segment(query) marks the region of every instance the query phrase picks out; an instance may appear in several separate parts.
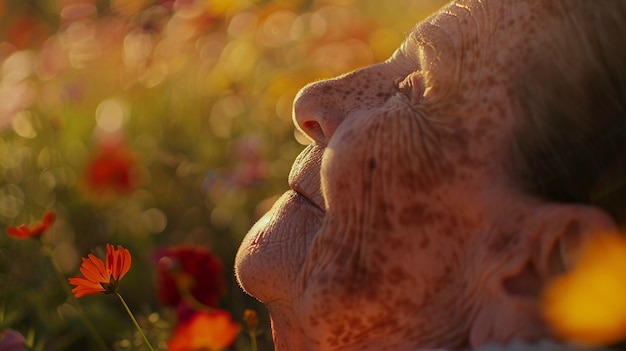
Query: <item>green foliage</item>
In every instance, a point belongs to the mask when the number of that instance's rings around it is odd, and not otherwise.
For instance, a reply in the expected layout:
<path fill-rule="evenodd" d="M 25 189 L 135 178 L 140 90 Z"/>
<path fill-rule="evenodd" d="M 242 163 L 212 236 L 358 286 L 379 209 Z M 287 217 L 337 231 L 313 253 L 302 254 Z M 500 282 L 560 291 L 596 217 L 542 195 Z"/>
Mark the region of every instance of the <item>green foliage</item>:
<path fill-rule="evenodd" d="M 133 266 L 119 289 L 158 348 L 164 349 L 175 321 L 172 311 L 159 306 L 153 289 L 157 250 L 184 243 L 207 247 L 225 263 L 229 291 L 221 303 L 238 321 L 248 307 L 261 313 L 260 350 L 271 348 L 268 317 L 263 307 L 240 290 L 230 273 L 237 247 L 248 229 L 286 187 L 289 167 L 307 139 L 294 133 L 290 106 L 298 90 L 310 81 L 329 77 L 385 59 L 403 39 L 404 34 L 419 20 L 440 5 L 442 1 L 407 0 L 393 6 L 377 0 L 255 1 L 230 0 L 210 1 L 10 1 L 0 7 L 0 17 L 11 18 L 0 27 L 0 168 L 0 223 L 4 227 L 36 223 L 47 209 L 56 212 L 56 223 L 38 240 L 16 240 L 0 233 L 0 330 L 11 328 L 27 336 L 32 349 L 59 350 L 96 349 L 97 344 L 63 284 L 68 283 L 57 277 L 47 253 L 58 263 L 61 275 L 76 276 L 83 255 L 102 254 L 105 243 L 124 245 L 133 254 Z M 78 301 L 108 347 L 126 351 L 142 344 L 115 296 L 88 296 Z M 233 348 L 249 349 L 244 334 Z"/>

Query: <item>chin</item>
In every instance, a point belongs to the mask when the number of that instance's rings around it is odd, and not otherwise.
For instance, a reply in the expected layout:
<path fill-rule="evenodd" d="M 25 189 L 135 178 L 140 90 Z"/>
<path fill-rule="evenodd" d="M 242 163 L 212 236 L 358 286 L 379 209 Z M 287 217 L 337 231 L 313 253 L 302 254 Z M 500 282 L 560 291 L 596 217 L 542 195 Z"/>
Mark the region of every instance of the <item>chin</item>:
<path fill-rule="evenodd" d="M 289 300 L 293 294 L 292 287 L 296 279 L 296 273 L 303 264 L 311 240 L 318 231 L 323 219 L 323 212 L 309 201 L 294 191 L 290 190 L 283 194 L 266 214 L 261 217 L 249 231 L 242 242 L 235 259 L 235 271 L 238 282 L 247 293 L 263 302 L 279 300 Z"/>

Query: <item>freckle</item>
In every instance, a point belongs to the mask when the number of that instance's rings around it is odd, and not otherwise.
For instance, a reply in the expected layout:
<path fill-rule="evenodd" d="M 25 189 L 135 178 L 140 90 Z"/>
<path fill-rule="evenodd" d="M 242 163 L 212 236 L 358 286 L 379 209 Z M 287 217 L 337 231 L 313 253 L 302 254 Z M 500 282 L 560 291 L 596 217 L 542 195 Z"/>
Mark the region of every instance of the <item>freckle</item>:
<path fill-rule="evenodd" d="M 393 228 L 393 224 L 391 222 L 387 213 L 385 212 L 381 212 L 383 213 L 379 213 L 375 214 L 372 223 L 372 228 L 376 230 L 389 230 Z"/>
<path fill-rule="evenodd" d="M 354 328 L 359 329 L 363 328 L 364 326 L 363 322 L 362 322 L 361 318 L 355 317 L 351 317 L 349 320 L 349 325 Z"/>
<path fill-rule="evenodd" d="M 375 303 L 375 302 L 379 302 L 379 297 L 377 292 L 370 288 L 367 291 L 365 294 L 365 299 L 370 302 Z"/>
<path fill-rule="evenodd" d="M 483 116 L 476 122 L 476 127 L 481 128 L 493 128 L 494 124 L 494 120 L 493 119 L 489 117 Z"/>
<path fill-rule="evenodd" d="M 430 240 L 428 236 L 424 236 L 421 241 L 420 240 L 419 246 L 421 249 L 425 249 L 429 247 L 430 243 Z"/>
<path fill-rule="evenodd" d="M 377 163 L 375 158 L 371 158 L 368 163 L 368 168 L 371 170 L 373 170 L 377 167 Z"/>
<path fill-rule="evenodd" d="M 392 267 L 394 268 L 390 269 L 386 276 L 387 280 L 392 286 L 394 285 L 398 285 L 410 279 L 410 275 L 401 267 Z"/>
<path fill-rule="evenodd" d="M 457 160 L 457 163 L 464 166 L 468 168 L 472 168 L 473 169 L 482 167 L 484 165 L 485 161 L 469 156 L 467 153 L 465 153 L 459 156 Z"/>
<path fill-rule="evenodd" d="M 405 246 L 405 242 L 401 240 L 390 238 L 388 238 L 385 242 L 390 249 L 391 249 L 390 252 L 392 252 L 400 249 L 404 247 Z"/>
<path fill-rule="evenodd" d="M 338 338 L 339 337 L 345 332 L 345 327 L 343 324 L 339 324 L 341 325 L 338 325 L 331 330 L 331 334 L 336 337 Z"/>
<path fill-rule="evenodd" d="M 389 259 L 387 254 L 382 252 L 378 250 L 377 250 L 375 251 L 374 252 L 374 256 L 376 257 L 376 261 L 382 264 L 386 263 Z"/>
<path fill-rule="evenodd" d="M 429 301 L 430 299 L 431 301 L 432 296 L 432 292 L 430 291 L 426 291 L 424 294 L 422 299 L 424 303 L 428 303 Z"/>
<path fill-rule="evenodd" d="M 327 343 L 332 346 L 335 347 L 337 347 L 339 344 L 339 342 L 337 338 L 330 337 L 328 338 L 327 339 Z"/>
<path fill-rule="evenodd" d="M 433 212 L 428 209 L 424 204 L 418 203 L 413 203 L 408 206 L 404 207 L 400 213 L 399 218 L 400 223 L 405 226 L 409 226 L 429 224 L 441 218 L 443 216 L 439 213 Z"/>

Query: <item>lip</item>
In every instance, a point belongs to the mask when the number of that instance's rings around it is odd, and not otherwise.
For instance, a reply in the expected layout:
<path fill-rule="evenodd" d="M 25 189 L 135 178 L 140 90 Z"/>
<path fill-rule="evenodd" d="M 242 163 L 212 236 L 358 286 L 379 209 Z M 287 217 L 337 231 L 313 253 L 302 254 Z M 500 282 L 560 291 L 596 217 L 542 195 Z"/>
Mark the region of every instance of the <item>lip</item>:
<path fill-rule="evenodd" d="M 323 148 L 315 144 L 311 144 L 305 148 L 295 160 L 289 175 L 289 186 L 294 192 L 320 211 L 324 212 L 324 200 L 321 192 L 320 171 Z"/>
<path fill-rule="evenodd" d="M 311 197 L 304 193 L 296 187 L 291 186 L 292 191 L 299 197 L 309 205 L 314 207 L 318 210 L 322 212 L 324 212 L 323 208 L 322 208 L 316 203 L 311 199 Z"/>

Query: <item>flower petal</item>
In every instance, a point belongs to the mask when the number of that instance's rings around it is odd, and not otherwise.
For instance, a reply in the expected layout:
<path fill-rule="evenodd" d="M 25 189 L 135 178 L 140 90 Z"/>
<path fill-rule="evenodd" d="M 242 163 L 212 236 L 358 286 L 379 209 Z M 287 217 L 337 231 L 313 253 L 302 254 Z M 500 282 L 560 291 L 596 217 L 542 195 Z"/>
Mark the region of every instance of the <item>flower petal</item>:
<path fill-rule="evenodd" d="M 119 256 L 117 276 L 117 280 L 123 278 L 130 269 L 131 263 L 132 261 L 131 256 L 129 250 L 122 247 L 118 245 Z"/>
<path fill-rule="evenodd" d="M 72 293 L 78 298 L 83 296 L 101 293 L 105 291 L 103 287 L 100 284 L 84 278 L 82 277 L 73 277 L 68 279 L 69 283 L 77 286 L 72 289 Z"/>
<path fill-rule="evenodd" d="M 76 298 L 79 298 L 85 296 L 98 294 L 106 292 L 102 288 L 98 289 L 81 286 L 78 286 L 73 289 L 72 288 L 72 292 Z"/>
<path fill-rule="evenodd" d="M 83 257 L 83 263 L 80 269 L 81 273 L 88 279 L 94 282 L 109 282 L 109 274 L 102 260 L 96 257 L 92 254 L 89 254 L 87 259 Z"/>
<path fill-rule="evenodd" d="M 90 280 L 86 279 L 83 277 L 70 277 L 72 278 L 68 278 L 68 281 L 73 285 L 85 287 L 90 288 L 103 290 L 103 289 L 100 283 L 97 283 Z"/>
<path fill-rule="evenodd" d="M 39 237 L 44 231 L 48 229 L 53 222 L 55 217 L 55 212 L 49 211 L 44 214 L 42 222 L 35 225 L 31 229 L 25 225 L 21 225 L 16 227 L 7 227 L 7 233 L 12 237 L 16 239 L 26 239 L 32 237 Z"/>
<path fill-rule="evenodd" d="M 7 227 L 6 232 L 12 237 L 18 239 L 25 239 L 31 236 L 31 231 L 24 225 L 20 225 L 22 226 L 14 227 Z"/>
<path fill-rule="evenodd" d="M 131 264 L 131 258 L 129 250 L 125 249 L 120 245 L 117 246 L 117 250 L 115 250 L 113 246 L 107 243 L 107 267 L 110 271 L 114 279 L 118 281 L 129 271 Z"/>
<path fill-rule="evenodd" d="M 181 324 L 175 328 L 173 337 L 167 343 L 169 351 L 195 350 L 220 350 L 225 348 L 232 344 L 240 330 L 240 326 L 231 319 L 230 314 L 226 311 L 219 310 L 211 312 L 197 312 L 188 322 Z"/>

